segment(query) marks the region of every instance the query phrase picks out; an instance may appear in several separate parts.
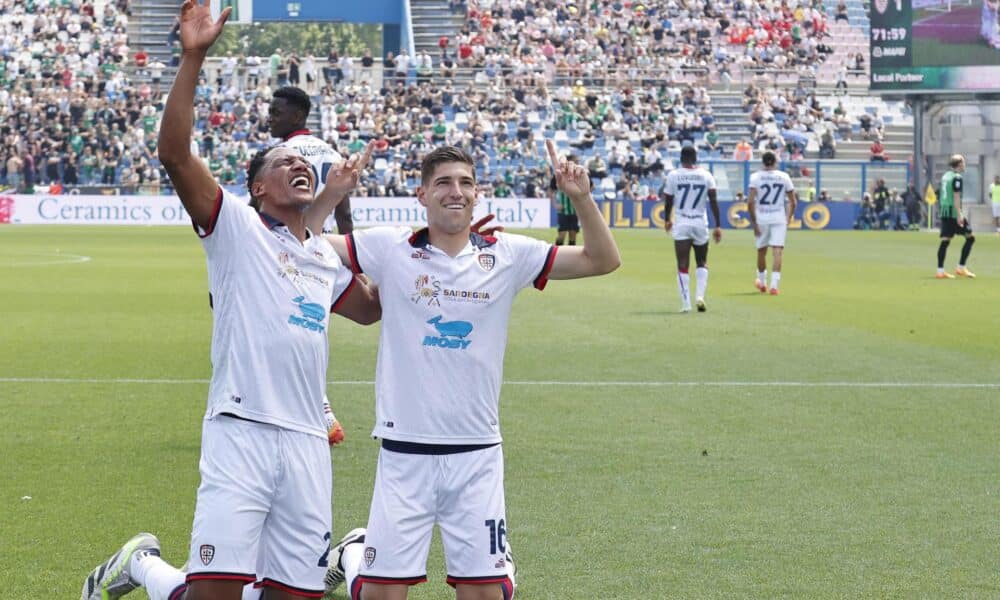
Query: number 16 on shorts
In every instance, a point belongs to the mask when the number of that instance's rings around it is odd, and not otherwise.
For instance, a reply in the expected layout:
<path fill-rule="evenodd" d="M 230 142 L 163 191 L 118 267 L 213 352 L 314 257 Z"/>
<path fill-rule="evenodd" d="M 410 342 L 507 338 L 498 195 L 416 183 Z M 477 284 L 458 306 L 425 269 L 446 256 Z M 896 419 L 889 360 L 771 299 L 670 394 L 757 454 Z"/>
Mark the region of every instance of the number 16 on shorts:
<path fill-rule="evenodd" d="M 496 519 L 490 519 L 485 521 L 485 525 L 489 533 L 489 540 L 490 554 L 504 554 L 506 551 L 506 532 L 504 519 L 494 520 Z"/>

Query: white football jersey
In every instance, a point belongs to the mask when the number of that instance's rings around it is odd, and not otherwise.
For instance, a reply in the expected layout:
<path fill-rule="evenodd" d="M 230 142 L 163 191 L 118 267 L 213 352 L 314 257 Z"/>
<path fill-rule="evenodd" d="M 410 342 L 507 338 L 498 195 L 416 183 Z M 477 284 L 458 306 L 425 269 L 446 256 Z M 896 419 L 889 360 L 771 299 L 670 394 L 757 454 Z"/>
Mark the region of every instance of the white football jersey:
<path fill-rule="evenodd" d="M 347 239 L 353 270 L 366 273 L 378 286 L 383 311 L 376 371 L 376 420 L 373 436 L 396 441 L 429 444 L 484 444 L 500 442 L 499 403 L 509 313 L 517 292 L 530 285 L 544 289 L 557 250 L 550 244 L 523 236 L 501 233 L 494 238 L 471 234 L 469 244 L 454 258 L 429 244 L 426 228 L 414 234 L 409 228 L 377 227 L 353 232 Z"/>
<path fill-rule="evenodd" d="M 716 189 L 716 182 L 712 174 L 704 168 L 696 166 L 691 167 L 683 166 L 669 172 L 667 176 L 664 189 L 665 193 L 671 195 L 674 201 L 674 222 L 678 224 L 695 224 L 707 226 L 708 191 Z"/>
<path fill-rule="evenodd" d="M 311 164 L 316 181 L 316 188 L 313 195 L 317 195 L 324 189 L 330 169 L 343 161 L 343 157 L 326 142 L 313 135 L 307 130 L 300 130 L 292 133 L 277 145 L 283 147 L 287 147 L 295 149 Z M 336 223 L 331 213 L 324 223 L 324 231 L 336 231 Z"/>
<path fill-rule="evenodd" d="M 765 169 L 756 172 L 751 175 L 749 184 L 751 189 L 756 189 L 755 205 L 756 219 L 759 224 L 780 224 L 787 223 L 786 203 L 787 199 L 787 193 L 794 190 L 794 186 L 788 174 L 776 169 L 769 170 Z"/>
<path fill-rule="evenodd" d="M 225 413 L 327 438 L 327 426 L 322 404 L 325 393 L 329 346 L 327 332 L 330 312 L 355 281 L 352 273 L 345 267 L 328 241 L 322 236 L 310 236 L 302 243 L 282 224 L 220 189 L 210 229 L 198 232 L 207 256 L 209 288 L 213 312 L 213 331 L 211 349 L 212 373 L 206 418 Z"/>

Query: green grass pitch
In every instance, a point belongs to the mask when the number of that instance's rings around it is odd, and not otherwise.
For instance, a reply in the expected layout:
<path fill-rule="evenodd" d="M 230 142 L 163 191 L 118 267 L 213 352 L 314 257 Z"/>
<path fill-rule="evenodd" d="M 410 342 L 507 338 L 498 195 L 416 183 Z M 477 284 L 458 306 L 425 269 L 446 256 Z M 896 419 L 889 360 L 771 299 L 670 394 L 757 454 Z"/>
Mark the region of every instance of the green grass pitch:
<path fill-rule="evenodd" d="M 790 232 L 780 297 L 761 296 L 753 289 L 754 253 L 749 232 L 726 231 L 723 244 L 711 247 L 708 313 L 679 315 L 672 243 L 662 231 L 615 231 L 625 263 L 607 278 L 551 283 L 542 294 L 528 289 L 518 297 L 511 322 L 502 404 L 510 535 L 519 565 L 519 599 L 808 598 L 1000 598 L 1000 238 L 981 232 L 970 262 L 978 280 L 934 280 L 937 236 L 923 232 Z M 0 227 L 0 448 L 4 454 L 0 491 L 0 586 L 6 597 L 25 599 L 77 598 L 85 575 L 138 530 L 157 533 L 167 561 L 184 562 L 196 490 L 200 430 L 209 374 L 210 315 L 203 252 L 189 228 Z M 337 319 L 331 329 L 330 394 L 348 437 L 335 452 L 334 538 L 366 521 L 377 448 L 371 437 L 373 373 L 378 331 Z M 449 598 L 439 544 L 434 542 L 426 583 L 412 590 L 414 600 Z M 961 243 L 951 246 L 948 267 L 953 270 Z"/>

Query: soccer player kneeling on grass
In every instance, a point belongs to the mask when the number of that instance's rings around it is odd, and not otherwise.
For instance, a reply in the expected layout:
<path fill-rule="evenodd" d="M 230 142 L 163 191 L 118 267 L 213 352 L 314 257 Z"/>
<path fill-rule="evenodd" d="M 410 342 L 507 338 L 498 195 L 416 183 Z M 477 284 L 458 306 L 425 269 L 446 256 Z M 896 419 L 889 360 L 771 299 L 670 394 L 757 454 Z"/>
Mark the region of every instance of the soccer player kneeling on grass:
<path fill-rule="evenodd" d="M 713 236 L 716 243 L 720 242 L 722 236 L 719 206 L 717 202 L 716 182 L 712 174 L 704 168 L 697 166 L 697 151 L 692 145 L 681 149 L 681 168 L 673 170 L 667 175 L 664 187 L 665 197 L 665 229 L 674 239 L 678 276 L 678 286 L 682 304 L 681 312 L 690 312 L 692 306 L 689 269 L 690 254 L 693 246 L 697 268 L 697 290 L 695 301 L 698 312 L 704 312 L 708 309 L 705 300 L 708 281 L 707 257 L 709 236 L 706 205 L 710 207 L 715 225 Z"/>
<path fill-rule="evenodd" d="M 748 203 L 748 211 L 754 232 L 757 252 L 757 277 L 754 284 L 761 293 L 769 291 L 771 295 L 778 295 L 781 273 L 783 252 L 788 226 L 796 208 L 796 196 L 793 184 L 788 174 L 777 169 L 777 158 L 774 152 L 768 151 L 763 154 L 762 159 L 764 169 L 756 172 L 751 176 Z M 772 269 L 770 285 L 767 287 L 766 254 L 769 247 L 772 252 Z"/>
<path fill-rule="evenodd" d="M 363 271 L 378 286 L 384 309 L 376 372 L 376 422 L 373 435 L 382 441 L 367 529 L 351 531 L 331 554 L 328 582 L 346 581 L 353 600 L 403 600 L 410 586 L 426 581 L 426 563 L 434 526 L 438 524 L 446 557 L 447 577 L 459 600 L 509 600 L 515 591 L 504 492 L 504 468 L 499 419 L 502 368 L 511 306 L 518 292 L 531 286 L 542 290 L 549 279 L 569 279 L 608 274 L 620 265 L 619 250 L 590 193 L 589 175 L 584 167 L 558 158 L 550 140 L 547 146 L 558 187 L 574 205 L 584 234 L 582 246 L 555 246 L 520 235 L 481 236 L 469 228 L 478 193 L 474 160 L 459 147 L 438 147 L 424 158 L 417 198 L 426 209 L 428 227 L 413 234 L 408 228 L 374 227 L 345 236 L 326 236 L 358 274 Z"/>
<path fill-rule="evenodd" d="M 332 482 L 327 423 L 322 406 L 328 362 L 330 311 L 363 323 L 377 322 L 381 314 L 377 291 L 350 271 L 326 238 L 310 233 L 307 223 L 325 218 L 332 199 L 342 198 L 354 187 L 367 156 L 349 160 L 329 174 L 322 194 L 315 196 L 317 175 L 298 150 L 276 146 L 255 154 L 247 170 L 251 207 L 222 189 L 203 162 L 190 151 L 195 86 L 208 50 L 218 37 L 232 9 L 226 8 L 215 22 L 206 1 L 186 0 L 181 8 L 180 33 L 183 57 L 165 107 L 159 138 L 159 156 L 207 254 L 210 298 L 213 306 L 212 375 L 202 433 L 200 476 L 186 572 L 161 560 L 158 538 L 145 532 L 134 537 L 105 562 L 97 566 L 83 583 L 81 600 L 114 600 L 141 586 L 152 600 L 240 600 L 247 582 L 265 589 L 268 600 L 323 596 L 330 549 Z"/>

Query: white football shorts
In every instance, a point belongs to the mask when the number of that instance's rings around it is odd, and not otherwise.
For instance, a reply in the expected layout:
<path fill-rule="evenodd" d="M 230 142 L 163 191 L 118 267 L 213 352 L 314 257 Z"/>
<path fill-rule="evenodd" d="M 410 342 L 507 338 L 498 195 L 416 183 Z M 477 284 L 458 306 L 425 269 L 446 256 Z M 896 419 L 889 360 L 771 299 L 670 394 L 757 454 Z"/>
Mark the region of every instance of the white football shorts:
<path fill-rule="evenodd" d="M 434 524 L 439 524 L 445 554 L 448 583 L 499 584 L 508 581 L 505 560 L 507 542 L 502 447 L 498 444 L 487 448 L 452 454 L 413 454 L 380 449 L 373 496 L 365 541 L 364 557 L 359 574 L 359 581 L 388 584 L 415 584 L 426 581 L 426 565 Z"/>
<path fill-rule="evenodd" d="M 683 221 L 674 224 L 671 230 L 673 239 L 678 241 L 683 240 L 692 240 L 693 244 L 699 246 L 707 244 L 709 239 L 708 227 L 703 223 L 687 222 Z"/>
<path fill-rule="evenodd" d="M 758 249 L 769 247 L 785 247 L 787 228 L 787 223 L 773 223 L 769 224 L 763 223 L 757 223 L 760 230 L 760 235 L 755 237 L 756 247 Z"/>
<path fill-rule="evenodd" d="M 308 596 L 323 593 L 330 549 L 332 470 L 328 441 L 324 438 L 271 425 L 222 415 L 204 420 L 200 464 L 201 483 L 198 489 L 186 580 L 217 579 L 256 581 L 259 587 L 289 588 Z"/>
<path fill-rule="evenodd" d="M 1000 218 L 1000 203 L 992 203 L 992 213 L 995 219 L 996 218 Z"/>

